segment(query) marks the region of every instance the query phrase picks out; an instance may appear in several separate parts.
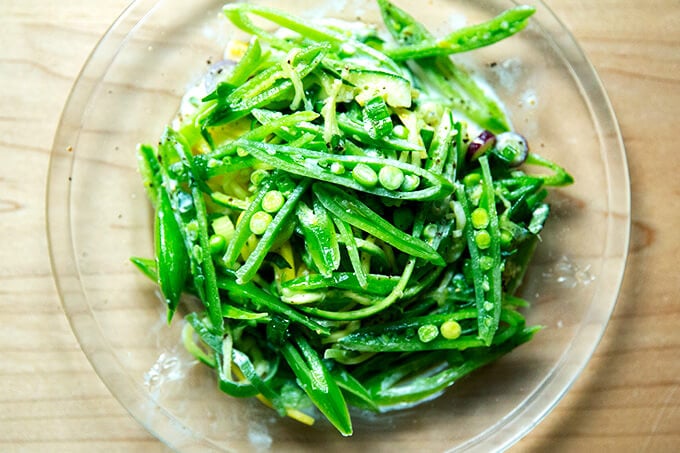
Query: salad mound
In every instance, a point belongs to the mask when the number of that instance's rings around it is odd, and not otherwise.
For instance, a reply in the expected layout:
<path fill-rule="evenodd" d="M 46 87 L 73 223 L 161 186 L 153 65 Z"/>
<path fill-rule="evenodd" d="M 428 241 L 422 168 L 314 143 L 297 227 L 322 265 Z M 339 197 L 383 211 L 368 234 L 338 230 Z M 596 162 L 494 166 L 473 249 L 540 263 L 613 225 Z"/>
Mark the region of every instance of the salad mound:
<path fill-rule="evenodd" d="M 275 9 L 239 3 L 225 5 L 224 14 L 235 26 L 252 36 L 249 42 L 232 42 L 228 52 L 234 61 L 223 61 L 200 86 L 186 94 L 179 114 L 155 146 L 140 145 L 137 152 L 140 172 L 155 210 L 155 258 L 131 260 L 160 287 L 170 323 L 184 296 L 200 300 L 200 311 L 182 303 L 185 322 L 182 339 L 188 351 L 215 371 L 220 390 L 236 398 L 256 397 L 282 415 L 310 425 L 320 413 L 343 435 L 353 434 L 349 407 L 378 412 L 409 407 L 437 396 L 457 380 L 530 340 L 540 328 L 528 325 L 518 309 L 529 304 L 516 295 L 551 208 L 545 201 L 548 187 L 572 183 L 566 170 L 530 151 L 528 143 L 513 127 L 500 102 L 449 55 L 489 45 L 523 30 L 534 11 L 532 7 L 517 6 L 484 23 L 467 26 L 439 39 L 407 13 L 386 0 L 378 0 L 388 37 L 368 26 L 311 23 Z M 266 20 L 281 28 L 274 34 L 254 24 Z M 528 172 L 528 165 L 544 167 L 539 173 Z"/>

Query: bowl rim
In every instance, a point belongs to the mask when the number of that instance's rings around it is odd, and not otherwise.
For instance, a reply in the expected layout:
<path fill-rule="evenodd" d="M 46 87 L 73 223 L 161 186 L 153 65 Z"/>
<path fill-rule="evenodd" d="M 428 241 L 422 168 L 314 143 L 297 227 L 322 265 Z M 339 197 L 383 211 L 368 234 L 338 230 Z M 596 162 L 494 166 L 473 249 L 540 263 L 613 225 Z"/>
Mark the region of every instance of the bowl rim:
<path fill-rule="evenodd" d="M 48 248 L 52 275 L 62 306 L 80 346 L 99 378 L 118 401 L 145 429 L 171 448 L 183 451 L 204 451 L 218 448 L 206 439 L 200 438 L 160 407 L 126 375 L 99 329 L 98 322 L 89 307 L 78 277 L 79 272 L 73 240 L 70 207 L 71 185 L 63 187 L 64 175 L 70 174 L 75 154 L 65 151 L 69 144 L 77 142 L 79 128 L 69 128 L 71 118 L 81 118 L 93 93 L 128 37 L 163 2 L 156 0 L 133 0 L 121 13 L 102 36 L 90 54 L 74 82 L 62 112 L 51 150 L 46 184 L 45 213 Z M 631 221 L 631 188 L 624 143 L 614 111 L 603 84 L 591 62 L 567 27 L 542 0 L 528 0 L 520 3 L 535 6 L 541 19 L 535 21 L 573 69 L 571 75 L 581 90 L 600 137 L 600 152 L 614 162 L 605 161 L 608 185 L 614 176 L 618 179 L 617 192 L 608 186 L 605 256 L 622 257 L 608 272 L 613 279 L 606 292 L 607 296 L 595 312 L 592 302 L 585 316 L 594 318 L 579 327 L 572 342 L 552 369 L 518 407 L 476 436 L 457 447 L 455 451 L 485 451 L 507 449 L 527 434 L 550 413 L 572 386 L 588 363 L 603 336 L 619 295 L 629 253 Z M 617 213 L 625 215 L 624 223 L 616 217 Z M 142 416 L 150 410 L 154 412 L 154 417 Z M 570 357 L 576 349 L 578 357 Z M 602 129 L 610 132 L 603 137 Z"/>

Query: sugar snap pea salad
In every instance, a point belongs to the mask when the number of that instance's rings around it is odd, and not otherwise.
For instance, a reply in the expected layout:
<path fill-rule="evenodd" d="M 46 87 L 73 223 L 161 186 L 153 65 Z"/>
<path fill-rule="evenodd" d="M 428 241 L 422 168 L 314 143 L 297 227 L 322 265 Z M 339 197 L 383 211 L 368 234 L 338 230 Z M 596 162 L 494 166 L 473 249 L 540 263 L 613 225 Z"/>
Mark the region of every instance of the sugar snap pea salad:
<path fill-rule="evenodd" d="M 449 56 L 492 44 L 524 29 L 534 9 L 519 5 L 488 21 L 436 37 L 406 12 L 385 0 L 377 0 L 387 34 L 365 25 L 309 22 L 277 10 L 234 2 L 223 7 L 226 17 L 251 38 L 230 43 L 227 60 L 214 67 L 203 82 L 185 96 L 180 113 L 155 146 L 140 145 L 137 153 L 140 172 L 155 212 L 155 258 L 131 258 L 140 270 L 159 284 L 170 322 L 183 297 L 200 301 L 196 310 L 184 303 L 183 344 L 196 359 L 214 369 L 219 389 L 235 398 L 255 397 L 280 414 L 310 425 L 321 414 L 343 435 L 353 434 L 349 408 L 378 412 L 409 407 L 436 397 L 456 381 L 530 340 L 539 327 L 528 326 L 518 309 L 528 304 L 516 295 L 550 210 L 546 188 L 571 184 L 572 177 L 558 165 L 530 151 L 527 141 L 514 130 L 500 102 L 469 72 Z M 257 25 L 264 19 L 274 25 L 275 33 Z"/>

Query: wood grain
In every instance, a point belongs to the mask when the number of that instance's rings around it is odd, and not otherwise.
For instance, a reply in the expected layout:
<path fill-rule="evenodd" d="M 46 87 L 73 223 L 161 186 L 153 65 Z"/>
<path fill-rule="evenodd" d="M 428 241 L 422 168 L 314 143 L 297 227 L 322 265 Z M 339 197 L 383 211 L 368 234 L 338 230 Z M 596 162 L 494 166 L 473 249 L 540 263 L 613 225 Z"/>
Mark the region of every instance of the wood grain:
<path fill-rule="evenodd" d="M 612 320 L 593 360 L 562 402 L 535 430 L 513 447 L 511 451 L 677 451 L 680 447 L 680 278 L 676 272 L 680 263 L 680 186 L 677 138 L 680 100 L 680 2 L 673 0 L 634 1 L 630 0 L 552 0 L 548 2 L 576 36 L 600 74 L 619 119 L 628 154 L 632 187 L 633 222 L 631 252 L 622 291 Z M 95 3 L 84 0 L 0 1 L 0 189 L 0 380 L 0 451 L 90 452 L 95 451 L 164 451 L 164 447 L 143 429 L 124 410 L 101 383 L 80 350 L 63 313 L 51 278 L 45 233 L 44 196 L 49 152 L 62 108 L 80 68 L 99 37 L 128 2 L 124 0 L 101 0 Z"/>

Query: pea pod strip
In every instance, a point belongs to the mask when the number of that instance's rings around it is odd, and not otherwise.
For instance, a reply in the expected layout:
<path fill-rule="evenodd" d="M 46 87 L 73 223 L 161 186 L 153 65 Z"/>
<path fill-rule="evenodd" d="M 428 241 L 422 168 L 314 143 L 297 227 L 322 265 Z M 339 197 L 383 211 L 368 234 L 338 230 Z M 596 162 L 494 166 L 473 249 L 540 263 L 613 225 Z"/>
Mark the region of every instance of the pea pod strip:
<path fill-rule="evenodd" d="M 237 283 L 241 284 L 250 281 L 258 271 L 267 254 L 271 248 L 279 233 L 284 227 L 289 220 L 293 213 L 297 202 L 310 184 L 310 180 L 302 180 L 290 195 L 285 202 L 269 225 L 260 239 L 256 247 L 242 266 L 236 271 Z"/>
<path fill-rule="evenodd" d="M 362 308 L 349 311 L 342 311 L 338 312 L 310 307 L 303 307 L 302 310 L 312 315 L 333 320 L 340 320 L 344 321 L 362 319 L 369 317 L 387 309 L 401 298 L 408 283 L 416 263 L 415 259 L 411 258 L 405 267 L 398 283 L 390 293 L 382 299 L 377 300 L 372 305 Z"/>
<path fill-rule="evenodd" d="M 233 362 L 240 370 L 246 378 L 257 390 L 260 394 L 269 400 L 277 411 L 282 415 L 286 414 L 286 409 L 279 394 L 273 388 L 268 382 L 275 376 L 275 370 L 271 370 L 268 378 L 264 379 L 259 375 L 249 357 L 244 353 L 237 349 L 233 349 Z"/>
<path fill-rule="evenodd" d="M 159 188 L 162 183 L 162 179 L 160 175 L 160 164 L 156 158 L 154 149 L 151 146 L 142 144 L 138 146 L 136 156 L 137 154 L 138 167 L 148 197 L 154 207 L 158 204 L 158 194 Z"/>
<path fill-rule="evenodd" d="M 332 219 L 337 226 L 339 233 L 341 242 L 345 245 L 355 276 L 360 287 L 365 288 L 367 285 L 366 273 L 361 264 L 361 260 L 358 249 L 356 239 L 348 223 L 342 219 L 337 217 Z"/>
<path fill-rule="evenodd" d="M 286 290 L 299 291 L 312 291 L 330 288 L 336 288 L 355 291 L 364 291 L 370 294 L 377 295 L 386 295 L 390 293 L 399 281 L 399 277 L 374 274 L 366 274 L 366 281 L 367 283 L 365 287 L 361 287 L 356 274 L 347 272 L 334 272 L 327 276 L 316 274 L 312 274 L 300 277 L 287 281 L 282 284 L 282 288 Z"/>
<path fill-rule="evenodd" d="M 437 88 L 445 98 L 451 100 L 450 106 L 462 111 L 467 116 L 493 132 L 503 132 L 509 130 L 509 119 L 497 101 L 488 95 L 475 79 L 465 70 L 461 66 L 457 65 L 447 56 L 440 56 L 420 59 L 414 63 L 419 70 L 418 75 Z M 434 40 L 433 35 L 410 15 L 387 0 L 377 0 L 386 27 L 399 44 L 406 45 Z"/>
<path fill-rule="evenodd" d="M 333 366 L 330 370 L 331 375 L 337 384 L 351 400 L 356 400 L 358 405 L 362 406 L 367 409 L 375 411 L 379 410 L 368 391 L 364 386 L 345 369 L 338 366 Z"/>
<path fill-rule="evenodd" d="M 266 139 L 269 135 L 274 134 L 289 127 L 315 120 L 319 115 L 314 112 L 303 111 L 292 113 L 288 115 L 280 115 L 270 120 L 258 127 L 247 132 L 240 137 L 241 140 L 262 141 Z M 230 141 L 217 147 L 214 153 L 204 156 L 196 156 L 208 162 L 204 165 L 209 166 L 210 159 L 221 159 L 228 155 L 235 154 L 238 147 L 238 141 Z M 247 156 L 239 157 L 244 160 L 249 158 Z M 249 167 L 253 166 L 252 162 L 245 160 L 250 163 Z M 211 177 L 211 174 L 206 175 Z"/>
<path fill-rule="evenodd" d="M 336 382 L 315 351 L 302 336 L 296 337 L 297 349 L 292 343 L 285 343 L 281 351 L 287 362 L 295 374 L 299 383 L 305 392 L 319 409 L 338 430 L 345 436 L 352 435 L 352 426 L 346 402 Z"/>
<path fill-rule="evenodd" d="M 218 385 L 220 390 L 232 396 L 242 398 L 247 398 L 256 396 L 260 391 L 251 382 L 245 381 L 241 382 L 233 380 L 225 371 L 225 366 L 221 354 L 216 354 L 216 366 L 218 370 Z M 231 367 L 231 359 L 227 362 Z"/>
<path fill-rule="evenodd" d="M 192 192 L 196 209 L 196 214 L 198 221 L 198 235 L 200 247 L 193 252 L 196 254 L 198 249 L 202 251 L 197 253 L 203 256 L 201 257 L 204 273 L 203 284 L 205 288 L 205 303 L 211 321 L 214 326 L 221 331 L 224 326 L 224 320 L 221 311 L 221 303 L 216 281 L 216 273 L 212 257 L 210 253 L 207 219 L 207 213 L 203 194 L 197 187 L 193 187 Z M 199 280 L 198 284 L 202 283 Z"/>
<path fill-rule="evenodd" d="M 379 356 L 375 356 L 375 360 L 369 361 L 362 365 L 356 370 L 355 374 L 372 396 L 372 399 L 379 389 L 389 389 L 401 381 L 423 370 L 431 370 L 452 354 L 445 351 L 429 351 L 419 354 L 410 353 L 396 354 L 383 354 Z M 366 379 L 366 375 L 371 376 Z"/>
<path fill-rule="evenodd" d="M 503 12 L 496 17 L 486 22 L 466 27 L 456 31 L 439 40 L 430 40 L 386 50 L 385 54 L 397 61 L 436 56 L 441 56 L 464 52 L 487 46 L 511 36 L 524 29 L 528 24 L 528 19 L 536 10 L 531 6 L 517 6 Z"/>
<path fill-rule="evenodd" d="M 317 183 L 312 186 L 314 194 L 329 212 L 340 219 L 376 237 L 409 255 L 431 262 L 442 267 L 445 263 L 442 257 L 426 243 L 399 230 L 374 212 L 356 198 L 331 186 Z"/>
<path fill-rule="evenodd" d="M 208 324 L 195 312 L 187 315 L 185 319 L 188 324 L 191 325 L 194 331 L 204 343 L 208 346 L 215 352 L 221 352 L 223 342 L 221 336 L 214 333 L 214 328 Z"/>
<path fill-rule="evenodd" d="M 442 371 L 433 375 L 423 374 L 416 378 L 410 379 L 401 384 L 388 387 L 371 387 L 375 389 L 371 394 L 373 399 L 378 405 L 388 407 L 400 404 L 413 404 L 427 399 L 453 384 L 453 383 L 477 369 L 494 361 L 519 345 L 530 340 L 537 330 L 536 328 L 526 328 L 518 333 L 510 340 L 494 348 L 466 357 L 465 361 L 455 366 L 448 367 Z"/>
<path fill-rule="evenodd" d="M 463 185 L 458 186 L 457 196 L 465 212 L 466 222 L 465 229 L 474 281 L 476 303 L 479 314 L 478 320 L 479 336 L 487 345 L 491 344 L 494 335 L 498 327 L 501 308 L 501 295 L 502 289 L 501 278 L 500 234 L 498 218 L 496 211 L 493 184 L 486 156 L 482 156 L 479 160 L 482 171 L 482 178 L 480 182 L 482 189 L 482 195 L 479 209 L 484 212 L 488 219 L 482 227 L 476 228 L 472 217 L 470 204 Z M 482 256 L 489 262 L 486 271 L 482 269 Z M 485 249 L 484 253 L 479 249 Z M 482 243 L 481 237 L 485 238 Z"/>
<path fill-rule="evenodd" d="M 257 27 L 245 15 L 249 13 L 258 15 L 286 28 L 299 33 L 304 37 L 317 42 L 330 43 L 337 50 L 349 41 L 354 48 L 395 72 L 399 71 L 398 67 L 393 61 L 377 50 L 359 41 L 350 39 L 345 35 L 322 26 L 309 23 L 301 19 L 273 9 L 244 3 L 232 3 L 224 6 L 223 10 L 229 19 L 238 27 L 285 50 L 289 50 L 292 46 L 289 42 L 279 39 Z"/>
<path fill-rule="evenodd" d="M 574 181 L 572 176 L 563 168 L 551 161 L 534 153 L 529 153 L 525 163 L 529 165 L 533 165 L 542 166 L 551 170 L 555 173 L 549 176 L 535 175 L 533 176 L 535 177 L 543 179 L 545 185 L 558 187 L 568 185 Z"/>
<path fill-rule="evenodd" d="M 451 161 L 449 157 L 450 153 L 449 151 L 453 146 L 453 141 L 457 132 L 453 127 L 451 113 L 450 111 L 445 111 L 435 132 L 428 152 L 428 159 L 425 168 L 429 171 L 439 174 L 443 174 L 443 170 L 447 165 L 455 168 L 456 160 Z"/>
<path fill-rule="evenodd" d="M 482 348 L 488 345 L 474 333 L 453 338 L 446 338 L 439 330 L 445 331 L 447 322 L 456 322 L 465 319 L 476 319 L 478 312 L 474 309 L 468 309 L 458 312 L 409 318 L 409 320 L 386 324 L 373 325 L 354 332 L 338 340 L 336 345 L 342 348 L 363 352 L 407 352 L 446 349 L 466 350 L 472 348 Z M 519 313 L 509 310 L 504 310 L 501 315 L 501 319 L 507 324 L 495 335 L 491 344 L 498 344 L 502 343 L 512 336 L 520 328 L 524 327 L 524 319 Z M 419 334 L 419 328 L 433 329 L 432 338 L 423 339 Z"/>
<path fill-rule="evenodd" d="M 242 248 L 245 244 L 251 234 L 249 225 L 251 220 L 255 213 L 261 210 L 261 202 L 265 195 L 273 188 L 274 182 L 273 178 L 267 178 L 258 189 L 255 195 L 248 207 L 242 214 L 235 228 L 232 240 L 229 243 L 223 258 L 224 264 L 228 267 L 233 267 Z"/>
<path fill-rule="evenodd" d="M 186 323 L 182 330 L 182 343 L 187 351 L 198 360 L 212 368 L 216 368 L 216 361 L 213 354 L 207 354 L 202 347 L 198 345 L 194 339 L 194 334 L 195 332 L 190 323 Z"/>
<path fill-rule="evenodd" d="M 130 260 L 143 274 L 153 281 L 157 283 L 158 275 L 157 268 L 157 264 L 155 259 L 151 259 L 138 257 L 131 257 Z"/>
<path fill-rule="evenodd" d="M 236 306 L 231 305 L 223 304 L 222 309 L 223 316 L 226 318 L 238 320 L 258 321 L 263 322 L 269 322 L 271 319 L 267 313 L 258 313 L 243 309 Z"/>
<path fill-rule="evenodd" d="M 341 258 L 339 246 L 336 233 L 332 222 L 325 208 L 315 199 L 313 205 L 313 210 L 302 202 L 297 205 L 296 213 L 299 227 L 302 231 L 305 242 L 305 246 L 317 268 L 322 275 L 329 278 L 335 270 L 339 267 Z"/>
<path fill-rule="evenodd" d="M 314 151 L 282 145 L 277 145 L 246 140 L 240 140 L 234 144 L 259 160 L 284 171 L 309 178 L 328 182 L 383 197 L 407 200 L 426 200 L 441 199 L 452 193 L 452 187 L 449 181 L 438 175 L 413 165 L 395 160 L 364 156 L 338 155 Z M 379 185 L 378 173 L 384 167 L 391 167 L 402 173 L 402 177 L 418 178 L 428 184 L 421 189 L 413 188 L 404 191 L 401 186 L 391 189 Z M 353 170 L 359 165 L 369 167 L 370 171 L 375 172 L 375 183 L 365 183 Z M 333 171 L 332 163 L 343 167 L 343 171 Z"/>
<path fill-rule="evenodd" d="M 337 119 L 338 127 L 350 138 L 361 143 L 379 148 L 387 148 L 399 151 L 408 151 L 419 152 L 423 150 L 423 146 L 418 143 L 414 143 L 408 140 L 390 137 L 373 137 L 361 122 L 356 121 L 344 114 L 338 114 Z"/>
<path fill-rule="evenodd" d="M 203 118 L 199 119 L 204 127 L 222 125 L 245 116 L 253 109 L 266 106 L 275 100 L 285 97 L 289 97 L 294 88 L 293 80 L 285 78 L 280 66 L 274 66 L 233 90 L 227 90 L 223 95 L 219 91 L 225 91 L 224 85 L 218 85 L 216 91 L 207 96 L 204 100 L 211 102 L 212 106 L 203 113 Z M 320 64 L 328 49 L 326 45 L 310 46 L 297 54 L 293 67 L 296 77 L 301 79 L 305 77 Z"/>
<path fill-rule="evenodd" d="M 230 85 L 235 87 L 243 85 L 257 68 L 261 62 L 262 50 L 259 40 L 255 38 L 250 43 L 245 53 L 234 67 L 226 82 Z"/>
<path fill-rule="evenodd" d="M 234 278 L 225 276 L 218 279 L 218 287 L 227 291 L 236 296 L 247 298 L 255 306 L 278 313 L 322 336 L 326 336 L 330 334 L 329 330 L 314 320 L 300 313 L 277 298 L 254 285 L 253 283 L 237 284 Z"/>
<path fill-rule="evenodd" d="M 466 69 L 454 63 L 449 57 L 433 57 L 419 60 L 417 64 L 422 68 L 422 77 L 450 100 L 448 105 L 479 124 L 483 128 L 496 133 L 501 133 L 511 130 L 511 124 L 507 114 L 497 99 L 489 95 Z"/>

